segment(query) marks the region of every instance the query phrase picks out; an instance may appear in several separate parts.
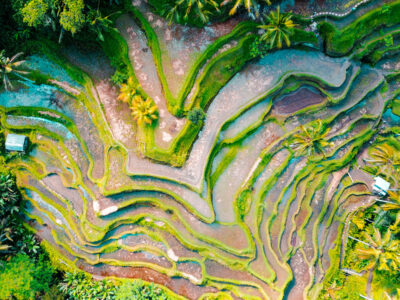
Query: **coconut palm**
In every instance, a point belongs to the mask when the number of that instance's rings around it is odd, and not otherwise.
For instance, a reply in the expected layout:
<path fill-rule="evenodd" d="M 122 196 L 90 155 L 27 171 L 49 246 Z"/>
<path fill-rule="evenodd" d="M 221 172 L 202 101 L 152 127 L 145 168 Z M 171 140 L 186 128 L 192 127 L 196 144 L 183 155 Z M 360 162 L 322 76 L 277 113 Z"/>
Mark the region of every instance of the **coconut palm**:
<path fill-rule="evenodd" d="M 319 119 L 306 126 L 301 125 L 300 128 L 301 129 L 299 133 L 293 135 L 289 147 L 295 150 L 297 156 L 305 155 L 310 157 L 314 154 L 322 154 L 325 159 L 326 157 L 324 151 L 325 148 L 334 145 L 325 139 L 330 130 L 331 129 L 324 129 L 322 125 L 322 121 Z"/>
<path fill-rule="evenodd" d="M 198 18 L 200 22 L 204 24 L 208 22 L 211 15 L 215 13 L 219 12 L 218 3 L 213 0 L 176 0 L 171 7 L 171 5 L 167 0 L 160 13 L 167 18 L 171 22 L 174 20 L 180 24 L 183 20 L 185 24 L 191 17 Z"/>
<path fill-rule="evenodd" d="M 289 13 L 280 13 L 280 7 L 278 7 L 276 11 L 271 11 L 269 16 L 266 17 L 266 23 L 268 24 L 257 26 L 262 29 L 266 32 L 261 36 L 261 40 L 262 40 L 270 44 L 270 50 L 275 46 L 279 49 L 283 46 L 284 41 L 289 48 L 291 43 L 290 41 L 290 37 L 293 33 L 293 28 L 296 26 L 291 19 L 293 14 Z"/>
<path fill-rule="evenodd" d="M 22 52 L 18 53 L 11 58 L 6 57 L 5 54 L 5 50 L 1 50 L 3 51 L 0 51 L 0 77 L 2 77 L 3 83 L 6 90 L 8 90 L 8 88 L 12 88 L 13 86 L 10 79 L 10 75 L 15 75 L 22 78 L 24 77 L 20 75 L 24 75 L 29 73 L 28 72 L 17 69 L 26 61 L 24 60 L 16 60 L 23 54 Z"/>
<path fill-rule="evenodd" d="M 362 242 L 357 244 L 356 251 L 360 259 L 367 262 L 362 269 L 369 272 L 366 292 L 368 297 L 371 298 L 371 285 L 373 277 L 373 272 L 376 270 L 382 270 L 389 271 L 398 270 L 400 267 L 400 240 L 393 240 L 391 230 L 387 230 L 383 237 L 377 228 L 373 227 L 373 233 L 371 236 L 368 232 L 364 232 L 365 238 L 367 242 Z"/>
<path fill-rule="evenodd" d="M 157 119 L 158 118 L 157 111 L 157 107 L 153 100 L 149 98 L 145 100 L 139 96 L 135 97 L 135 101 L 133 101 L 131 106 L 132 114 L 135 120 L 137 121 L 138 125 L 146 124 L 151 125 L 153 121 Z"/>
<path fill-rule="evenodd" d="M 375 146 L 371 151 L 370 154 L 371 159 L 366 160 L 379 168 L 379 172 L 390 176 L 394 174 L 396 169 L 400 168 L 400 155 L 399 151 L 389 144 L 386 143 Z"/>
<path fill-rule="evenodd" d="M 391 202 L 386 202 L 380 207 L 384 210 L 396 210 L 400 209 L 400 192 L 388 191 L 388 195 Z"/>
<path fill-rule="evenodd" d="M 120 89 L 120 93 L 118 97 L 118 100 L 121 100 L 122 102 L 129 103 L 137 93 L 137 85 L 134 81 L 133 77 L 129 77 L 127 81 L 127 83 L 122 84 Z"/>
<path fill-rule="evenodd" d="M 252 7 L 255 8 L 257 4 L 257 0 L 235 0 L 232 8 L 229 12 L 229 15 L 232 15 L 236 13 L 238 8 L 243 5 L 244 5 L 249 13 Z M 232 0 L 224 0 L 221 4 L 221 6 L 226 5 L 233 2 Z M 271 4 L 271 1 L 269 0 L 264 1 L 269 5 Z"/>
<path fill-rule="evenodd" d="M 332 285 L 326 288 L 326 293 L 324 299 L 331 299 L 336 300 L 336 292 L 342 289 L 341 288 L 341 287 L 337 285 L 337 284 L 336 280 Z"/>
<path fill-rule="evenodd" d="M 396 234 L 400 233 L 400 211 L 398 211 L 396 215 L 396 218 L 394 223 L 393 224 L 389 226 L 389 229 L 395 234 Z"/>

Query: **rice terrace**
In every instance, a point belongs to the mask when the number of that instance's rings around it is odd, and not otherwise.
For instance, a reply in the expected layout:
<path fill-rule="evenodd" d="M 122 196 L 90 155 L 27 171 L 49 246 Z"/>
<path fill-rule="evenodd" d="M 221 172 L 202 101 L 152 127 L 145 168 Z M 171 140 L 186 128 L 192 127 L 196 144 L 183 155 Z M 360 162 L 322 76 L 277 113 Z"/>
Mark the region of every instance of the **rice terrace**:
<path fill-rule="evenodd" d="M 400 299 L 400 0 L 90 0 L 2 0 L 0 7 L 0 299 L 199 299 L 203 300 L 270 299 L 300 300 L 305 299 Z"/>

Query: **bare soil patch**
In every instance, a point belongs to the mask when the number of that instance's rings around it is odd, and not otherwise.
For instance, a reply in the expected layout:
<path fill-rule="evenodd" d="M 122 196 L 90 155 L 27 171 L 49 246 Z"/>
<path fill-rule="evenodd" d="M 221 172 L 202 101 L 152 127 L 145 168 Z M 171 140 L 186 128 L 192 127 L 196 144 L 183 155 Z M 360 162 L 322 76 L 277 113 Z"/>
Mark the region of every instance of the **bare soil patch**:
<path fill-rule="evenodd" d="M 301 88 L 292 93 L 291 93 L 280 98 L 273 104 L 273 109 L 276 114 L 285 115 L 291 114 L 309 106 L 321 103 L 326 99 L 322 94 L 315 89 L 310 87 L 301 87 Z"/>

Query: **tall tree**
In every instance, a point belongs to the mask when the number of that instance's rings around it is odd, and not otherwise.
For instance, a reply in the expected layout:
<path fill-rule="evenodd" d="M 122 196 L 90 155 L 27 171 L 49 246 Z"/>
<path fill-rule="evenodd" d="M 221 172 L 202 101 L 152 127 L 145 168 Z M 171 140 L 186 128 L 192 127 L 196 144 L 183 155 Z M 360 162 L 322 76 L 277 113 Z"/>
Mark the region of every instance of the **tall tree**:
<path fill-rule="evenodd" d="M 23 17 L 23 21 L 30 26 L 36 27 L 40 25 L 47 26 L 51 25 L 53 29 L 56 29 L 57 22 L 60 24 L 61 28 L 74 34 L 78 32 L 82 28 L 85 23 L 85 17 L 84 12 L 85 4 L 83 0 L 30 0 L 25 4 L 21 10 L 21 13 Z"/>
<path fill-rule="evenodd" d="M 5 56 L 5 50 L 1 50 L 3 51 L 0 51 L 0 79 L 2 79 L 4 86 L 6 90 L 13 87 L 10 77 L 11 76 L 15 75 L 15 76 L 23 78 L 22 75 L 25 75 L 29 73 L 27 72 L 19 69 L 21 65 L 26 61 L 22 60 L 17 60 L 19 57 L 23 55 L 23 53 L 18 53 L 12 57 L 10 58 Z"/>
<path fill-rule="evenodd" d="M 229 15 L 234 15 L 237 11 L 240 6 L 244 5 L 245 8 L 250 14 L 251 8 L 255 8 L 256 12 L 257 11 L 259 10 L 255 7 L 259 4 L 257 0 L 224 0 L 221 4 L 221 6 L 229 4 L 233 2 L 235 3 L 229 12 Z M 270 2 L 272 1 L 268 0 L 263 1 L 269 5 L 272 3 Z"/>
<path fill-rule="evenodd" d="M 378 145 L 373 148 L 370 153 L 371 158 L 366 160 L 368 162 L 378 167 L 378 172 L 394 179 L 398 176 L 398 170 L 400 167 L 400 152 L 391 145 L 387 143 L 382 144 Z"/>
<path fill-rule="evenodd" d="M 139 96 L 140 97 L 135 97 L 135 101 L 133 101 L 131 106 L 132 114 L 135 120 L 137 121 L 138 125 L 141 125 L 146 124 L 151 125 L 155 119 L 156 121 L 158 117 L 157 112 L 157 107 L 153 100 L 150 97 L 145 100 Z"/>
<path fill-rule="evenodd" d="M 134 81 L 133 77 L 129 77 L 126 83 L 121 84 L 120 93 L 118 97 L 118 100 L 123 101 L 121 102 L 130 103 L 133 99 L 134 97 L 137 93 L 137 85 Z"/>
<path fill-rule="evenodd" d="M 394 240 L 390 229 L 386 231 L 385 235 L 383 237 L 377 228 L 373 227 L 373 231 L 372 235 L 367 232 L 363 232 L 367 242 L 361 242 L 357 244 L 356 251 L 360 259 L 366 262 L 361 269 L 369 271 L 366 294 L 371 299 L 371 285 L 373 278 L 373 271 L 378 270 L 392 271 L 400 269 L 400 240 L 396 239 Z"/>
<path fill-rule="evenodd" d="M 276 11 L 271 11 L 270 13 L 266 18 L 266 25 L 260 25 L 259 28 L 265 30 L 265 32 L 260 39 L 270 44 L 270 49 L 277 47 L 279 50 L 283 45 L 283 41 L 289 47 L 291 43 L 290 41 L 290 37 L 293 33 L 293 28 L 296 26 L 291 19 L 293 14 L 289 13 L 281 13 L 280 10 L 279 5 Z"/>
<path fill-rule="evenodd" d="M 325 159 L 325 151 L 324 153 L 326 147 L 332 146 L 333 144 L 327 141 L 326 137 L 330 130 L 331 129 L 324 129 L 322 125 L 322 121 L 319 119 L 314 121 L 307 126 L 300 125 L 300 132 L 293 135 L 292 139 L 290 139 L 290 143 L 289 147 L 295 151 L 297 156 L 305 155 L 305 156 L 309 157 L 314 154 L 322 154 Z"/>
<path fill-rule="evenodd" d="M 168 1 L 164 2 L 160 11 L 161 15 L 165 16 L 170 22 L 174 21 L 178 23 L 195 23 L 206 24 L 209 20 L 212 15 L 219 13 L 219 7 L 218 3 L 214 0 L 173 0 L 172 2 Z"/>

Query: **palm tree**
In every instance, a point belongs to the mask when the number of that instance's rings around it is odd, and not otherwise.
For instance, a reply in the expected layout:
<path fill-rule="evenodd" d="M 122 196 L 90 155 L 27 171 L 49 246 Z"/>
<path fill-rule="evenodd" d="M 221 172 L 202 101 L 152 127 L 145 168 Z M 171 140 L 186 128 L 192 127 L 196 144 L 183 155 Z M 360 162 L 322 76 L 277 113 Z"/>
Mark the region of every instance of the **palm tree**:
<path fill-rule="evenodd" d="M 22 60 L 18 61 L 17 58 L 24 54 L 22 52 L 18 53 L 11 58 L 6 57 L 5 54 L 5 50 L 1 50 L 3 51 L 0 51 L 0 75 L 3 79 L 4 86 L 6 90 L 13 87 L 10 80 L 10 75 L 15 75 L 24 79 L 25 78 L 20 75 L 28 74 L 28 72 L 17 69 L 26 61 Z"/>
<path fill-rule="evenodd" d="M 127 81 L 127 83 L 122 84 L 120 89 L 120 93 L 117 99 L 123 101 L 121 102 L 129 103 L 137 93 L 137 85 L 134 81 L 133 77 L 129 77 Z"/>
<path fill-rule="evenodd" d="M 393 202 L 385 201 L 385 202 L 381 207 L 382 209 L 386 211 L 391 210 L 396 210 L 400 209 L 400 193 L 391 191 L 388 191 L 388 193 L 389 199 Z"/>
<path fill-rule="evenodd" d="M 319 118 L 318 120 L 314 121 L 307 126 L 300 125 L 301 131 L 293 136 L 291 140 L 289 147 L 295 150 L 297 156 L 305 155 L 309 157 L 314 154 L 322 153 L 323 157 L 326 158 L 324 151 L 324 148 L 334 145 L 325 139 L 330 130 L 331 129 L 323 129 L 322 122 Z"/>
<path fill-rule="evenodd" d="M 369 273 L 366 292 L 368 297 L 371 298 L 371 285 L 373 277 L 373 272 L 376 270 L 384 270 L 388 271 L 397 270 L 400 268 L 400 240 L 392 240 L 392 234 L 390 229 L 386 231 L 385 235 L 382 237 L 380 232 L 377 228 L 373 227 L 373 236 L 366 232 L 364 233 L 367 243 L 357 240 L 362 243 L 357 244 L 356 252 L 361 260 L 364 260 L 368 263 L 361 268 Z"/>
<path fill-rule="evenodd" d="M 400 233 L 400 211 L 398 211 L 396 215 L 396 218 L 394 223 L 393 224 L 389 226 L 389 229 L 395 234 L 396 234 Z"/>
<path fill-rule="evenodd" d="M 235 0 L 234 6 L 232 8 L 229 12 L 229 15 L 231 15 L 235 14 L 238 8 L 243 4 L 249 13 L 252 7 L 254 7 L 255 8 L 257 4 L 257 0 Z M 221 4 L 221 6 L 227 5 L 227 4 L 232 2 L 232 0 L 224 0 Z M 266 2 L 269 6 L 271 3 L 271 1 L 270 0 L 266 0 Z"/>
<path fill-rule="evenodd" d="M 184 22 L 188 21 L 190 17 L 194 17 L 199 19 L 203 24 L 207 23 L 211 14 L 219 12 L 218 3 L 214 0 L 176 0 L 171 8 L 170 2 L 166 1 L 164 6 L 161 11 L 161 14 L 167 18 L 171 23 L 173 19 L 179 23 L 183 20 Z"/>
<path fill-rule="evenodd" d="M 341 288 L 342 287 L 338 286 L 336 280 L 332 285 L 327 288 L 326 289 L 326 293 L 324 298 L 327 299 L 331 299 L 336 300 L 336 292 L 340 290 Z"/>
<path fill-rule="evenodd" d="M 289 48 L 290 44 L 290 37 L 293 33 L 293 28 L 296 26 L 291 19 L 293 14 L 289 13 L 280 13 L 280 8 L 279 5 L 276 11 L 271 11 L 269 16 L 266 17 L 267 24 L 258 26 L 258 27 L 266 31 L 261 37 L 261 40 L 268 42 L 271 50 L 275 45 L 278 49 L 282 48 L 283 40 Z"/>
<path fill-rule="evenodd" d="M 367 159 L 366 161 L 371 163 L 375 165 L 379 168 L 379 172 L 390 176 L 394 176 L 392 175 L 397 172 L 394 170 L 400 168 L 400 155 L 399 151 L 389 144 L 385 143 L 376 146 L 372 149 L 370 153 L 371 159 Z"/>
<path fill-rule="evenodd" d="M 157 107 L 155 103 L 154 103 L 152 99 L 148 98 L 145 100 L 139 96 L 137 96 L 133 102 L 131 108 L 133 117 L 137 121 L 138 125 L 146 124 L 151 125 L 154 120 L 157 120 L 158 117 L 157 112 Z"/>

